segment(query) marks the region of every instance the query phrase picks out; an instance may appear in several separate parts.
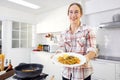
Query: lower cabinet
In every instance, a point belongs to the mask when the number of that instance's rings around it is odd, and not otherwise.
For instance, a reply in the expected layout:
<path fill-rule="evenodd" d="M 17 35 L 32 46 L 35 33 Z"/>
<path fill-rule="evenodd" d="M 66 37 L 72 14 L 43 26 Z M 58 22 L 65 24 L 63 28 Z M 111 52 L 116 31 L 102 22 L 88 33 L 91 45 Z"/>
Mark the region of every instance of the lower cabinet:
<path fill-rule="evenodd" d="M 105 79 L 98 77 L 94 76 L 93 75 L 92 80 L 105 80 Z"/>
<path fill-rule="evenodd" d="M 95 60 L 97 61 L 92 61 L 92 65 L 93 65 L 94 72 L 92 76 L 92 80 L 116 80 L 115 77 L 116 73 L 115 75 L 115 64 L 114 63 L 110 63 L 103 61 L 99 61 Z M 119 78 L 119 80 L 120 80 L 120 79 Z"/>
<path fill-rule="evenodd" d="M 92 75 L 92 80 L 120 80 L 120 64 L 115 64 L 117 63 L 101 60 L 92 60 L 92 62 L 91 60 L 94 71 Z M 61 69 L 61 67 L 60 66 L 53 63 L 51 59 L 51 57 L 53 54 L 54 53 L 40 52 L 35 52 L 34 54 L 34 51 L 31 55 L 31 63 L 37 63 L 42 64 L 44 65 L 43 72 L 43 73 L 47 73 L 49 75 L 46 80 L 50 80 L 54 75 L 54 80 L 62 80 Z"/>
<path fill-rule="evenodd" d="M 120 80 L 120 64 L 116 64 L 116 80 Z"/>
<path fill-rule="evenodd" d="M 53 54 L 54 53 L 40 52 L 34 52 L 36 53 L 32 53 L 31 56 L 31 63 L 36 63 L 43 64 L 44 65 L 43 72 L 43 73 L 47 73 L 48 75 L 47 79 L 45 80 L 50 80 L 54 75 L 54 80 L 62 80 L 61 71 L 61 67 L 60 66 L 53 63 L 51 59 L 51 57 Z"/>

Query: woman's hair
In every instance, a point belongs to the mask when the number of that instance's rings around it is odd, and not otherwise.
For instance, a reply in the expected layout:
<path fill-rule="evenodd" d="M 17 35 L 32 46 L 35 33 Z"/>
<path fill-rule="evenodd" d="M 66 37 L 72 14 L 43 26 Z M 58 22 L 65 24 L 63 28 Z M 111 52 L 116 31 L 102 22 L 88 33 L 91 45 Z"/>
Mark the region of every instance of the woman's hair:
<path fill-rule="evenodd" d="M 69 5 L 68 10 L 68 16 L 69 14 L 69 10 L 72 5 L 77 5 L 79 7 L 81 15 L 82 13 L 83 15 L 83 10 L 81 5 L 78 3 L 73 3 Z"/>

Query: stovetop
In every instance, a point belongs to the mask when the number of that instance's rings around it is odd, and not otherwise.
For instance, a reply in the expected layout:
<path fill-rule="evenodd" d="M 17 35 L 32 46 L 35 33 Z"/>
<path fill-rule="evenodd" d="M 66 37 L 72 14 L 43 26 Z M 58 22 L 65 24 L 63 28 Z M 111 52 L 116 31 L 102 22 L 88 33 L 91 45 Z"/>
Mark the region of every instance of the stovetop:
<path fill-rule="evenodd" d="M 49 75 L 47 74 L 43 73 L 38 76 L 31 78 L 20 78 L 16 75 L 15 74 L 12 78 L 16 80 L 45 80 L 45 78 Z"/>

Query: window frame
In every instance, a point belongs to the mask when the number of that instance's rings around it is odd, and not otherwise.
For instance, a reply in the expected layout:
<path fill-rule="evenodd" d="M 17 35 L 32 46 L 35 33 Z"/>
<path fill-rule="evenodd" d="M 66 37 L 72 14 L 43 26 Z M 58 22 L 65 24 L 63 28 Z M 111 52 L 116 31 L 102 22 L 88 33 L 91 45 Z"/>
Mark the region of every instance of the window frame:
<path fill-rule="evenodd" d="M 12 45 L 11 46 L 12 48 L 31 48 L 32 47 L 32 27 L 33 25 L 32 24 L 26 23 L 25 22 L 17 22 L 17 21 L 14 21 L 12 22 Z M 18 41 L 18 44 L 17 44 L 17 42 L 15 43 L 15 41 Z M 29 28 L 31 29 L 31 31 L 29 31 Z M 22 43 L 22 41 L 27 41 Z M 18 34 L 18 37 L 15 35 Z M 21 26 L 25 24 L 25 26 Z M 17 26 L 14 26 L 16 24 Z M 31 33 L 30 35 L 29 33 Z M 15 37 L 17 37 L 16 39 Z M 14 32 L 14 35 L 13 32 Z M 23 34 L 24 31 L 24 34 Z M 19 26 L 17 27 L 17 26 Z M 29 37 L 29 36 L 31 36 Z M 25 28 L 26 28 L 26 29 Z M 25 29 L 25 30 L 24 29 Z M 15 33 L 16 33 L 16 34 Z M 23 37 L 24 37 L 24 38 Z M 30 41 L 31 40 L 31 41 Z M 30 41 L 30 42 L 29 42 Z M 16 44 L 16 45 L 15 45 Z M 17 46 L 18 45 L 18 46 Z"/>

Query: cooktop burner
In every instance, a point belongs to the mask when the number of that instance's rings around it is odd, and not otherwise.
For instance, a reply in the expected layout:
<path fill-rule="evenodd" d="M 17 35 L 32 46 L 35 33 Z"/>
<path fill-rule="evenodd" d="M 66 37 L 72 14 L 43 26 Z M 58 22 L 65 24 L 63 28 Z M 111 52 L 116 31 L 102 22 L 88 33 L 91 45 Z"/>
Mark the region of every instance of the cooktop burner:
<path fill-rule="evenodd" d="M 38 76 L 31 78 L 20 78 L 16 75 L 13 76 L 14 79 L 19 80 L 43 80 L 49 75 L 47 74 L 43 73 Z"/>

